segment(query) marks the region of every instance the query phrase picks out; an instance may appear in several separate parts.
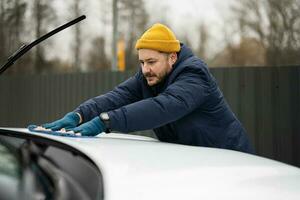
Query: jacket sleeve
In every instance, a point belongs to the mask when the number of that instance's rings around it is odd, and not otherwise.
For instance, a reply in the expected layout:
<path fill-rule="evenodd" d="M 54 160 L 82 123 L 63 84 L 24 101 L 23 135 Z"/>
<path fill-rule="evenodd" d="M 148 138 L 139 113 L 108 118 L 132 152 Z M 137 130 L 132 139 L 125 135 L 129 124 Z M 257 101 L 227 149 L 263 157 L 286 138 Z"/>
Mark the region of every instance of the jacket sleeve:
<path fill-rule="evenodd" d="M 111 91 L 107 93 L 90 99 L 86 101 L 77 107 L 74 111 L 80 113 L 83 118 L 83 122 L 87 122 L 95 117 L 100 115 L 100 113 L 105 112 L 119 108 L 123 106 L 137 101 L 141 99 L 142 94 L 141 92 L 140 73 L 137 73 L 132 77 L 127 80 L 116 87 Z"/>
<path fill-rule="evenodd" d="M 183 74 L 178 77 L 175 82 L 174 82 L 167 87 L 164 92 L 155 97 L 146 99 L 127 105 L 115 110 L 108 112 L 111 122 L 111 126 L 112 130 L 123 132 L 127 132 L 151 129 L 156 128 L 177 120 L 191 112 L 201 105 L 209 94 L 209 80 L 205 72 L 199 72 L 195 73 L 190 71 Z"/>

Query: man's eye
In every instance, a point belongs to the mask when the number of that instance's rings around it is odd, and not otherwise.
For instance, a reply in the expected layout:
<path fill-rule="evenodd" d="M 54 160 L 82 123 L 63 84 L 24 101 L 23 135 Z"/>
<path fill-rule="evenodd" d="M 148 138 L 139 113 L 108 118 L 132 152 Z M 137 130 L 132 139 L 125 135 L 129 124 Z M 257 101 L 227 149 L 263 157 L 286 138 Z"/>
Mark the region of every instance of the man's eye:
<path fill-rule="evenodd" d="M 149 61 L 148 63 L 151 65 L 155 63 L 155 61 Z"/>

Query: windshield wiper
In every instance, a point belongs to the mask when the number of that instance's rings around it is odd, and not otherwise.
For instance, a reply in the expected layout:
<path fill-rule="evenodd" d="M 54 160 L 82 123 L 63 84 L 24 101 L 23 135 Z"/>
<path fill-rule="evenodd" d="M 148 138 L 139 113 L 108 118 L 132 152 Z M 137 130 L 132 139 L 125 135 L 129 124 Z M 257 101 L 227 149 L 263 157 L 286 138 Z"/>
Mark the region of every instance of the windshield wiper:
<path fill-rule="evenodd" d="M 67 28 L 68 27 L 73 25 L 86 18 L 85 14 L 63 25 L 44 35 L 32 42 L 28 44 L 24 44 L 15 52 L 9 57 L 7 63 L 6 63 L 1 67 L 0 71 L 0 75 L 5 71 L 12 65 L 14 64 L 16 60 L 17 60 L 22 56 L 28 51 L 36 45 L 50 37 L 55 34 Z"/>

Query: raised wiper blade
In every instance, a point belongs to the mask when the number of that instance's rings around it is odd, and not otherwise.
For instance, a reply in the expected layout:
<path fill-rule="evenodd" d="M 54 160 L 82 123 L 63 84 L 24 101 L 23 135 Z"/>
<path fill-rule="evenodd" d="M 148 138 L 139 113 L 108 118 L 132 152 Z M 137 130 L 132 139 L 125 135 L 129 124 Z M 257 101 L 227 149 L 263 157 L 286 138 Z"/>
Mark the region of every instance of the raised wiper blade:
<path fill-rule="evenodd" d="M 7 63 L 6 63 L 1 67 L 0 71 L 0 75 L 5 71 L 12 65 L 14 64 L 16 60 L 17 60 L 33 47 L 43 41 L 55 34 L 67 28 L 68 27 L 73 25 L 86 18 L 85 14 L 65 24 L 42 36 L 31 43 L 29 44 L 24 44 L 15 52 L 9 57 Z"/>

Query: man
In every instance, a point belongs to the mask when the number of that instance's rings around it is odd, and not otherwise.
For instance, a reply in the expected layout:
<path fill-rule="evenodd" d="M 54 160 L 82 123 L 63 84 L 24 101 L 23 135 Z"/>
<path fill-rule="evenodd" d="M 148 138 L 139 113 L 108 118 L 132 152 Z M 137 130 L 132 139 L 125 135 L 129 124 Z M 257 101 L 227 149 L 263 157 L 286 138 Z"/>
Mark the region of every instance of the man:
<path fill-rule="evenodd" d="M 58 130 L 63 128 L 85 135 L 96 135 L 104 131 L 107 132 L 111 130 L 125 133 L 135 131 L 153 129 L 159 140 L 167 142 L 198 146 L 202 146 L 229 149 L 250 153 L 254 153 L 246 134 L 245 130 L 233 113 L 226 102 L 214 78 L 210 73 L 205 63 L 194 55 L 189 48 L 179 42 L 172 31 L 164 25 L 160 24 L 155 24 L 146 31 L 136 43 L 141 68 L 135 75 L 119 85 L 113 90 L 105 94 L 93 98 L 85 102 L 72 112 L 67 114 L 65 117 L 52 123 L 43 125 L 43 127 L 54 130 Z"/>

